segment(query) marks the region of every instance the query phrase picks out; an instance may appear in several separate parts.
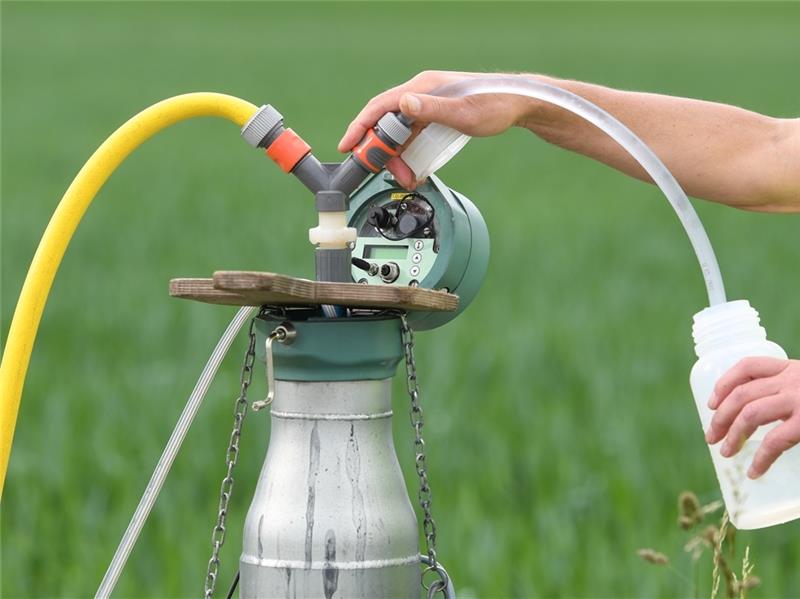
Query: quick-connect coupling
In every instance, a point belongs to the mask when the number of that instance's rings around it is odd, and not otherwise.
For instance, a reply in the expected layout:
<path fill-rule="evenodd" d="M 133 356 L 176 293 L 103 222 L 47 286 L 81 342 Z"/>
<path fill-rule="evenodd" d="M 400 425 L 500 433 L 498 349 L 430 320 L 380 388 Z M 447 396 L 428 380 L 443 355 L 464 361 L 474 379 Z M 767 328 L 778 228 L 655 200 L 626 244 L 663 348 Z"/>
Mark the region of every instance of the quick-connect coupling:
<path fill-rule="evenodd" d="M 411 128 L 403 122 L 397 114 L 391 112 L 385 114 L 378 122 L 375 127 L 369 130 L 354 149 L 352 155 L 359 164 L 370 172 L 377 173 L 383 168 L 390 158 L 398 155 L 398 148 L 408 140 L 411 134 Z"/>
<path fill-rule="evenodd" d="M 409 138 L 411 134 L 411 127 L 396 113 L 392 112 L 388 112 L 378 121 L 377 126 L 379 132 L 385 135 L 397 146 L 403 145 Z"/>
<path fill-rule="evenodd" d="M 241 130 L 242 137 L 254 148 L 260 148 L 268 147 L 281 132 L 283 124 L 283 116 L 273 107 L 267 104 L 260 107 L 256 112 L 245 124 Z"/>
<path fill-rule="evenodd" d="M 284 127 L 283 116 L 274 108 L 270 105 L 263 105 L 243 127 L 241 131 L 242 136 L 253 148 L 266 148 L 266 154 L 286 173 L 292 172 L 304 158 L 310 154 L 311 150 L 310 146 L 297 134 L 292 129 Z M 327 180 L 327 173 L 322 172 L 321 177 Z"/>

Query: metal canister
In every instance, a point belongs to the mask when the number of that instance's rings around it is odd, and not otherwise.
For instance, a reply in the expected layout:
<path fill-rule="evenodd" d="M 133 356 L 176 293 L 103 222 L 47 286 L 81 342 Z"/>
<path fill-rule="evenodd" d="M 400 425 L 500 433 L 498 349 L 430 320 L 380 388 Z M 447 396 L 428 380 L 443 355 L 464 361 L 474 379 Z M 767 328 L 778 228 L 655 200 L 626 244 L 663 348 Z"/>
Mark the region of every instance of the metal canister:
<path fill-rule="evenodd" d="M 267 454 L 245 525 L 240 580 L 242 597 L 310 597 L 341 598 L 419 597 L 421 589 L 417 523 L 395 452 L 392 436 L 391 380 L 402 354 L 398 318 L 292 319 L 297 335 L 292 345 L 274 345 L 275 398 L 271 408 L 271 432 Z M 262 337 L 282 321 L 266 319 L 258 324 Z"/>

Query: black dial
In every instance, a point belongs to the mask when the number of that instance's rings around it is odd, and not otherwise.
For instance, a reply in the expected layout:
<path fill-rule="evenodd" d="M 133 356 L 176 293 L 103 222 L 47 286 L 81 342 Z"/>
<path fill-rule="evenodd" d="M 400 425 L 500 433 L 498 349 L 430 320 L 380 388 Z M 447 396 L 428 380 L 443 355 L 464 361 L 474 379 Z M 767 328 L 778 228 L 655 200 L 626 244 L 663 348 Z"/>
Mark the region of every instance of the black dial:
<path fill-rule="evenodd" d="M 394 224 L 396 219 L 387 209 L 381 206 L 375 206 L 370 209 L 367 219 L 367 222 L 371 225 L 379 229 L 386 229 L 392 227 Z"/>

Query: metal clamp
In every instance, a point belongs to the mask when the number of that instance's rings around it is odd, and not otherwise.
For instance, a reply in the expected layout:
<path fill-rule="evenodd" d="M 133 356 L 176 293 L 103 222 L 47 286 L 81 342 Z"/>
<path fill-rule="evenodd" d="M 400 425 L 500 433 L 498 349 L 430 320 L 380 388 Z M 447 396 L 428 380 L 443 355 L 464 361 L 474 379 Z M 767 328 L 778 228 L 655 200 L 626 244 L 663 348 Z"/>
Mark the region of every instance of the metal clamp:
<path fill-rule="evenodd" d="M 423 577 L 429 572 L 433 572 L 437 574 L 439 578 L 433 581 L 430 585 L 426 586 L 423 579 L 423 586 L 427 591 L 427 599 L 433 599 L 437 593 L 442 593 L 445 599 L 456 599 L 455 590 L 450 577 L 440 562 L 433 563 L 427 554 L 421 554 L 420 559 L 421 563 L 427 566 L 423 571 Z"/>
<path fill-rule="evenodd" d="M 267 337 L 265 343 L 266 371 L 268 393 L 266 399 L 253 402 L 251 405 L 253 411 L 259 411 L 272 403 L 275 395 L 275 387 L 274 368 L 272 346 L 275 341 L 288 345 L 294 341 L 297 335 L 295 327 L 290 322 L 284 322 L 275 328 Z"/>

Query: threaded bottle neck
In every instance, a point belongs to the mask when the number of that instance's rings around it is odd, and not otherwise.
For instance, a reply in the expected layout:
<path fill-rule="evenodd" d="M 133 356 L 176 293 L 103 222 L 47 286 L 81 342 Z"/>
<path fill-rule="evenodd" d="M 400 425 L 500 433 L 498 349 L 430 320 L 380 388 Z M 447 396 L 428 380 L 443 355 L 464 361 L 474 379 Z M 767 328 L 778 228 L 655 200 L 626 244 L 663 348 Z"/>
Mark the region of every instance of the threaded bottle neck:
<path fill-rule="evenodd" d="M 718 349 L 744 343 L 756 343 L 766 341 L 766 331 L 760 324 L 759 313 L 745 300 L 738 300 L 712 306 L 701 311 L 694 316 L 693 333 L 696 355 L 700 358 Z"/>

